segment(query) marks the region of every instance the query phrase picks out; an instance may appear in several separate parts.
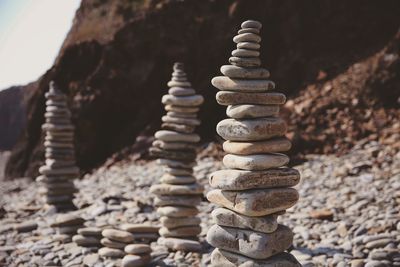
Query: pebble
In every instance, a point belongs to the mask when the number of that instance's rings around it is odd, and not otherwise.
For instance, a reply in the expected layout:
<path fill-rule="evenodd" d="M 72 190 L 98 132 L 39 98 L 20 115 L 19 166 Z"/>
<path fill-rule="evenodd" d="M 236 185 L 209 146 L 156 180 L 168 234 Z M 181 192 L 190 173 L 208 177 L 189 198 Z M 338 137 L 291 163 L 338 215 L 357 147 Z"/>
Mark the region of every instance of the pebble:
<path fill-rule="evenodd" d="M 252 92 L 256 93 L 265 92 L 269 90 L 274 90 L 275 86 L 274 82 L 267 80 L 261 80 L 251 79 L 247 80 L 239 79 L 232 79 L 228 77 L 222 76 L 216 76 L 211 81 L 212 85 L 220 90 L 225 91 L 229 91 L 247 93 L 252 93 Z"/>
<path fill-rule="evenodd" d="M 220 69 L 221 73 L 226 76 L 230 78 L 249 79 L 265 79 L 269 78 L 270 74 L 270 73 L 267 69 L 261 68 L 247 68 L 231 65 L 223 65 Z M 240 49 L 243 50 L 245 49 Z"/>
<path fill-rule="evenodd" d="M 130 254 L 147 254 L 152 252 L 150 251 L 152 251 L 150 246 L 146 244 L 128 244 L 124 249 L 125 253 Z"/>
<path fill-rule="evenodd" d="M 161 238 L 158 240 L 159 244 L 163 245 L 173 250 L 178 251 L 201 251 L 202 249 L 201 245 L 199 242 L 192 240 L 183 239 L 179 238 Z"/>
<path fill-rule="evenodd" d="M 281 154 L 276 153 L 274 154 L 263 154 L 243 155 L 239 155 L 229 154 L 225 155 L 223 159 L 223 163 L 226 167 L 231 169 L 252 170 L 256 171 L 261 170 L 265 170 L 270 168 L 274 168 L 281 167 L 288 164 L 289 160 L 288 156 Z"/>
<path fill-rule="evenodd" d="M 126 243 L 132 242 L 134 238 L 132 234 L 126 231 L 119 230 L 113 229 L 106 229 L 102 231 L 103 238 L 104 237 L 108 238 L 112 240 L 121 242 Z"/>
<path fill-rule="evenodd" d="M 269 92 L 270 93 L 247 93 L 239 92 L 223 91 L 219 91 L 216 95 L 217 102 L 221 105 L 227 105 L 248 104 L 271 105 L 281 105 L 286 101 L 286 97 L 282 94 Z"/>
<path fill-rule="evenodd" d="M 14 228 L 17 232 L 22 233 L 26 232 L 30 232 L 37 229 L 38 228 L 38 224 L 34 221 L 27 221 L 18 224 L 14 226 Z"/>
<path fill-rule="evenodd" d="M 288 151 L 291 147 L 291 143 L 288 139 L 284 138 L 275 138 L 269 140 L 254 142 L 243 142 L 225 141 L 223 144 L 223 148 L 225 152 L 233 154 L 246 155 L 255 154 L 268 153 L 281 152 Z"/>
<path fill-rule="evenodd" d="M 98 250 L 98 254 L 103 257 L 116 258 L 120 258 L 124 256 L 125 255 L 124 251 L 123 251 L 119 249 L 111 248 L 107 247 L 103 247 Z"/>
<path fill-rule="evenodd" d="M 275 117 L 278 115 L 279 111 L 279 106 L 275 105 L 250 105 L 246 104 L 248 105 L 229 105 L 227 108 L 226 112 L 227 116 L 236 119 L 257 118 L 259 118 L 271 116 Z"/>

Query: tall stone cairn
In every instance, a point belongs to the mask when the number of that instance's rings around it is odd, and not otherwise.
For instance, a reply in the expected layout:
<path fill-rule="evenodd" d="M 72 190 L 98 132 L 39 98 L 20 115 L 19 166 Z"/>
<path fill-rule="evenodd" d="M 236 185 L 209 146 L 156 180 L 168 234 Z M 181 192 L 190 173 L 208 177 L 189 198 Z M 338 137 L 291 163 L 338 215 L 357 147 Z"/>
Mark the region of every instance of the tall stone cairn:
<path fill-rule="evenodd" d="M 77 191 L 73 183 L 73 179 L 78 177 L 79 173 L 78 167 L 76 167 L 73 140 L 74 128 L 70 120 L 71 114 L 67 106 L 65 95 L 55 87 L 54 82 L 50 82 L 50 90 L 45 94 L 46 100 L 46 110 L 45 117 L 46 121 L 41 127 L 46 133 L 44 145 L 45 147 L 45 165 L 40 167 L 39 171 L 41 175 L 36 180 L 44 185 L 43 192 L 45 196 L 47 204 L 56 206 L 57 211 L 63 211 L 75 209 L 73 202 L 73 194 Z"/>
<path fill-rule="evenodd" d="M 162 116 L 162 130 L 155 132 L 155 138 L 156 138 L 150 151 L 153 156 L 158 157 L 159 164 L 163 165 L 165 173 L 161 178 L 161 184 L 153 185 L 150 191 L 156 195 L 155 201 L 162 225 L 159 231 L 160 236 L 158 243 L 167 247 L 172 250 L 193 251 L 201 250 L 200 244 L 197 240 L 197 235 L 201 233 L 200 220 L 196 215 L 200 212 L 196 207 L 201 201 L 201 197 L 203 193 L 203 187 L 196 182 L 196 178 L 193 175 L 193 167 L 195 166 L 196 152 L 195 153 L 196 145 L 200 140 L 200 136 L 194 133 L 195 127 L 201 123 L 197 118 L 197 113 L 204 100 L 201 95 L 197 95 L 191 84 L 188 80 L 182 63 L 175 63 L 173 69 L 172 80 L 168 82 L 169 89 L 168 94 L 162 97 L 162 102 L 165 106 L 167 112 L 166 116 Z"/>
<path fill-rule="evenodd" d="M 300 266 L 296 259 L 285 251 L 292 245 L 293 233 L 288 227 L 278 224 L 277 217 L 297 202 L 299 196 L 297 191 L 291 188 L 299 182 L 300 176 L 298 171 L 284 166 L 289 162 L 289 157 L 281 153 L 290 150 L 291 142 L 285 138 L 286 124 L 278 115 L 280 106 L 286 101 L 284 94 L 273 92 L 275 85 L 269 78 L 269 71 L 260 67 L 261 63 L 259 56 L 261 23 L 251 20 L 242 23 L 241 28 L 233 39 L 237 46 L 228 61 L 233 65 L 225 65 L 221 67 L 222 76 L 214 77 L 211 84 L 220 90 L 216 95 L 217 103 L 227 106 L 226 115 L 231 118 L 220 121 L 217 126 L 217 132 L 224 139 L 223 150 L 228 153 L 223 157 L 223 163 L 227 169 L 217 171 L 211 174 L 209 181 L 213 189 L 207 195 L 208 200 L 223 207 L 213 210 L 212 216 L 216 224 L 209 229 L 206 240 L 216 248 L 211 255 L 212 266 L 242 266 L 245 262 L 247 266 Z"/>

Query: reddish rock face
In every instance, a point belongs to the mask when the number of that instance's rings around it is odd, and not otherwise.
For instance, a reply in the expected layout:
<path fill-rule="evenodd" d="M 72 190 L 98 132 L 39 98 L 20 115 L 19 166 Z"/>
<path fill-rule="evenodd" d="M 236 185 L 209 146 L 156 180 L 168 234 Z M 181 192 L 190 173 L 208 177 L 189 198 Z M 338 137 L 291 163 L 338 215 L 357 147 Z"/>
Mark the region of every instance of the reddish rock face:
<path fill-rule="evenodd" d="M 298 113 L 292 112 L 289 125 L 298 125 L 291 132 L 295 139 L 294 152 L 305 148 L 309 151 L 334 151 L 334 145 L 341 140 L 364 137 L 385 127 L 394 113 L 385 109 L 380 113 L 378 125 L 373 118 L 359 118 L 367 108 L 389 104 L 395 105 L 399 94 L 393 89 L 399 81 L 398 75 L 383 75 L 387 69 L 394 73 L 400 73 L 399 60 L 386 57 L 380 53 L 394 36 L 399 26 L 400 3 L 396 1 L 374 2 L 343 1 L 334 5 L 329 1 L 321 1 L 317 5 L 302 1 L 227 1 L 177 1 L 157 0 L 140 3 L 136 1 L 105 1 L 83 0 L 73 27 L 66 40 L 54 66 L 40 78 L 37 87 L 31 90 L 32 96 L 28 104 L 26 129 L 13 151 L 6 171 L 8 176 L 35 176 L 43 158 L 42 135 L 40 127 L 44 120 L 44 94 L 48 89 L 48 82 L 54 79 L 68 96 L 76 131 L 77 163 L 81 169 L 87 170 L 100 164 L 114 153 L 135 143 L 136 137 L 144 134 L 150 136 L 159 126 L 159 119 L 163 111 L 159 99 L 166 93 L 171 63 L 180 59 L 188 64 L 193 85 L 206 101 L 199 115 L 203 123 L 198 130 L 204 140 L 213 140 L 215 136 L 215 126 L 224 116 L 224 109 L 216 104 L 214 90 L 210 89 L 209 81 L 223 64 L 227 64 L 227 52 L 231 47 L 231 40 L 240 22 L 249 18 L 260 20 L 264 26 L 261 30 L 261 36 L 265 36 L 261 58 L 271 72 L 271 77 L 283 93 L 294 95 L 304 88 L 296 105 L 303 107 Z M 335 89 L 330 92 L 344 92 L 351 96 L 343 99 L 329 93 L 324 94 L 323 86 L 340 74 L 351 81 L 347 83 L 333 83 Z M 372 106 L 360 98 L 358 104 L 353 106 L 351 101 L 359 96 L 371 96 Z M 143 149 L 149 142 L 142 138 L 131 150 Z M 350 120 L 355 122 L 341 131 L 339 126 Z M 392 44 L 388 49 L 394 53 L 397 46 Z M 357 70 L 349 67 L 360 62 Z M 313 129 L 306 125 L 317 125 Z M 353 81 L 356 72 L 358 79 Z M 348 144 L 339 143 L 344 147 Z"/>

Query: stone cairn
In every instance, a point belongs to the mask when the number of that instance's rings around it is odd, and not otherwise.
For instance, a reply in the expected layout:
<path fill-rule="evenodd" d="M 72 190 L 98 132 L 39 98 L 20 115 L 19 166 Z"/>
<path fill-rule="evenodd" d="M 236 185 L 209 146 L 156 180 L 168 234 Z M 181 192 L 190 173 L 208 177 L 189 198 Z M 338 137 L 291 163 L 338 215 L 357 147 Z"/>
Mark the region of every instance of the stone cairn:
<path fill-rule="evenodd" d="M 283 94 L 271 91 L 276 86 L 269 79 L 269 71 L 260 67 L 259 51 L 261 38 L 259 34 L 262 24 L 256 21 L 249 20 L 242 23 L 241 28 L 233 39 L 237 46 L 229 60 L 232 65 L 225 65 L 220 68 L 223 75 L 212 79 L 212 84 L 221 91 L 217 93 L 216 98 L 219 104 L 227 106 L 226 114 L 231 117 L 218 123 L 217 132 L 224 139 L 223 150 L 228 153 L 223 157 L 223 163 L 228 169 L 214 172 L 209 179 L 212 189 L 207 195 L 208 200 L 223 207 L 213 210 L 212 216 L 216 224 L 209 229 L 206 240 L 216 248 L 211 255 L 212 266 L 277 266 L 300 266 L 296 259 L 285 251 L 292 245 L 293 233 L 288 227 L 278 224 L 277 217 L 297 202 L 299 196 L 297 191 L 291 187 L 296 185 L 300 178 L 298 171 L 284 166 L 290 161 L 287 156 L 280 153 L 290 149 L 292 143 L 284 137 L 286 130 L 286 123 L 278 117 L 279 107 L 287 100 Z"/>
<path fill-rule="evenodd" d="M 195 164 L 196 152 L 195 154 L 196 145 L 200 140 L 199 136 L 193 132 L 200 122 L 197 118 L 197 113 L 204 100 L 201 95 L 197 95 L 188 80 L 182 63 L 175 63 L 173 69 L 172 80 L 168 82 L 169 89 L 168 94 L 162 97 L 162 102 L 165 106 L 167 112 L 166 116 L 162 116 L 162 130 L 155 133 L 155 139 L 153 146 L 150 150 L 150 154 L 158 158 L 158 162 L 164 166 L 165 173 L 161 178 L 161 184 L 153 185 L 149 191 L 156 195 L 155 204 L 158 208 L 157 211 L 161 216 L 162 227 L 159 232 L 161 236 L 158 243 L 172 250 L 193 251 L 197 251 L 201 250 L 201 246 L 197 239 L 197 235 L 201 233 L 200 220 L 197 216 L 199 210 L 195 207 L 201 202 L 201 197 L 203 193 L 203 187 L 196 182 L 196 178 L 193 175 L 193 168 Z"/>
<path fill-rule="evenodd" d="M 101 239 L 101 243 L 104 247 L 100 248 L 98 252 L 101 257 L 108 258 L 121 258 L 125 255 L 124 248 L 128 245 L 132 243 L 134 239 L 133 235 L 127 231 L 114 229 L 106 229 L 102 231 L 103 238 Z"/>
<path fill-rule="evenodd" d="M 62 214 L 58 215 L 54 221 L 55 222 L 52 222 L 50 226 L 57 229 L 57 233 L 61 235 L 65 235 L 69 237 L 63 240 L 68 243 L 71 239 L 71 237 L 77 233 L 78 229 L 82 228 L 83 224 L 84 224 L 85 220 L 78 215 L 71 212 L 70 213 Z"/>
<path fill-rule="evenodd" d="M 46 121 L 41 127 L 46 133 L 44 145 L 45 147 L 45 165 L 39 168 L 40 175 L 36 180 L 45 185 L 43 192 L 46 196 L 46 200 L 47 204 L 55 206 L 58 212 L 76 209 L 73 203 L 73 194 L 77 191 L 73 183 L 73 179 L 79 175 L 79 169 L 76 167 L 75 160 L 73 140 L 74 128 L 70 120 L 71 114 L 67 106 L 66 97 L 62 92 L 55 88 L 54 82 L 50 82 L 50 91 L 45 94 L 46 100 L 46 111 L 45 115 Z"/>
<path fill-rule="evenodd" d="M 83 247 L 92 248 L 95 250 L 102 246 L 100 241 L 102 237 L 102 229 L 97 227 L 86 227 L 78 229 L 78 234 L 72 237 L 72 241 L 76 243 L 78 245 Z"/>

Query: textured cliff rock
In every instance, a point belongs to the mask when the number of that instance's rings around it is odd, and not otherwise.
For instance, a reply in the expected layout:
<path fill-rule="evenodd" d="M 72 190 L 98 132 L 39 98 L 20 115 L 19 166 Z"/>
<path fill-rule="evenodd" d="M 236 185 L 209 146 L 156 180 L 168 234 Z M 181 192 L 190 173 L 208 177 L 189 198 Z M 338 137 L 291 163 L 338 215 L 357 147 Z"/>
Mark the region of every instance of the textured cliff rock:
<path fill-rule="evenodd" d="M 83 0 L 71 30 L 54 66 L 40 80 L 28 104 L 28 121 L 24 135 L 13 151 L 7 169 L 8 176 L 34 175 L 43 157 L 41 125 L 44 112 L 44 95 L 50 80 L 54 79 L 68 96 L 73 115 L 73 122 L 76 126 L 76 141 L 78 165 L 83 169 L 87 170 L 101 163 L 113 153 L 127 146 L 133 145 L 138 135 L 151 135 L 158 126 L 163 109 L 159 100 L 166 90 L 165 84 L 169 77 L 169 66 L 175 61 L 182 61 L 192 68 L 186 70 L 194 86 L 206 99 L 204 107 L 198 116 L 204 121 L 198 131 L 204 140 L 215 140 L 214 129 L 217 122 L 224 117 L 224 110 L 214 101 L 214 93 L 210 86 L 210 78 L 219 72 L 218 66 L 226 63 L 232 37 L 237 30 L 236 25 L 248 18 L 258 19 L 264 26 L 260 36 L 266 36 L 260 58 L 271 72 L 279 90 L 289 95 L 288 109 L 298 109 L 292 114 L 290 124 L 297 123 L 295 128 L 291 129 L 297 151 L 307 148 L 307 152 L 337 152 L 339 146 L 347 148 L 353 138 L 362 138 L 375 134 L 394 123 L 389 123 L 396 115 L 399 75 L 393 72 L 398 70 L 399 59 L 394 52 L 389 64 L 385 64 L 387 46 L 391 41 L 395 48 L 389 48 L 398 52 L 398 40 L 394 37 L 400 25 L 400 3 L 396 1 L 332 1 L 324 0 L 317 3 L 306 1 L 225 0 L 149 1 L 117 1 Z M 386 122 L 366 132 L 365 119 L 360 124 L 359 117 L 366 110 L 370 110 L 374 116 L 381 111 Z M 335 131 L 334 127 L 353 120 L 351 131 Z M 306 128 L 310 120 L 314 120 L 317 128 Z M 365 102 L 357 96 L 372 98 L 373 102 Z M 337 145 L 337 140 L 345 140 Z"/>

